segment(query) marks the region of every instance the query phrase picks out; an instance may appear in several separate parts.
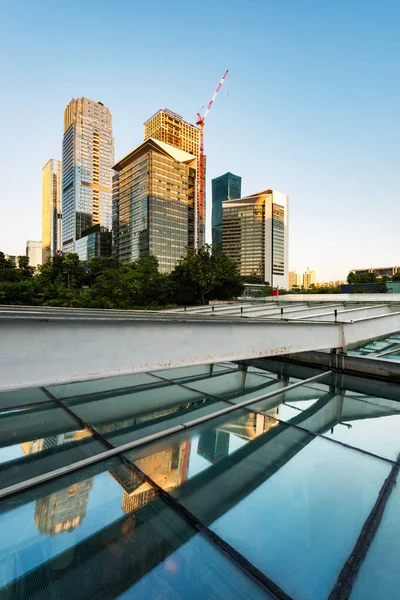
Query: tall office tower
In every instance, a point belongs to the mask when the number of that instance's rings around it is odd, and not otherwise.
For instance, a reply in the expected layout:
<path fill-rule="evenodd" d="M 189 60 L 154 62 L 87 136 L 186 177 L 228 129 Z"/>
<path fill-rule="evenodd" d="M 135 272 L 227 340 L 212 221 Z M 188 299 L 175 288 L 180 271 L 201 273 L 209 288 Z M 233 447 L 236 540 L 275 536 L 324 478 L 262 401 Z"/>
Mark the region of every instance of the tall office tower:
<path fill-rule="evenodd" d="M 270 189 L 247 197 L 223 202 L 222 229 L 222 252 L 236 260 L 241 276 L 256 276 L 262 281 L 268 282 L 273 286 L 288 288 L 288 275 L 289 201 L 288 196 Z"/>
<path fill-rule="evenodd" d="M 295 287 L 301 287 L 301 274 L 296 272 L 296 269 L 292 269 L 288 274 L 288 289 L 290 290 L 294 288 Z"/>
<path fill-rule="evenodd" d="M 26 255 L 29 259 L 29 266 L 37 268 L 37 266 L 42 264 L 42 241 L 36 241 L 28 240 L 26 243 Z"/>
<path fill-rule="evenodd" d="M 145 122 L 144 127 L 144 140 L 151 138 L 168 144 L 195 156 L 198 162 L 198 172 L 200 164 L 200 131 L 198 127 L 183 120 L 183 117 L 167 109 L 161 109 Z M 205 239 L 206 198 L 204 196 L 204 206 L 202 210 L 199 205 L 200 191 L 200 181 L 198 177 L 196 188 L 197 194 L 195 200 L 197 208 L 195 212 L 196 227 L 195 228 L 195 247 L 200 247 L 204 245 Z M 204 178 L 206 175 L 206 165 L 204 171 Z"/>
<path fill-rule="evenodd" d="M 111 230 L 112 182 L 112 165 L 114 161 L 114 141 L 112 133 L 112 123 L 110 111 L 100 102 L 95 102 L 85 98 L 73 99 L 66 107 L 64 113 L 64 131 L 62 153 L 62 176 L 63 250 L 67 252 L 74 252 L 76 240 L 81 238 L 86 234 L 88 229 L 96 225 Z"/>
<path fill-rule="evenodd" d="M 60 160 L 50 159 L 42 169 L 42 262 L 44 263 L 48 257 L 53 256 L 62 250 L 62 164 Z"/>
<path fill-rule="evenodd" d="M 222 203 L 228 200 L 239 199 L 241 196 L 241 177 L 228 172 L 212 180 L 212 244 L 218 253 L 222 252 Z"/>
<path fill-rule="evenodd" d="M 310 270 L 308 266 L 307 269 L 304 273 L 303 276 L 303 288 L 305 289 L 309 289 L 311 285 L 316 285 L 316 272 Z"/>
<path fill-rule="evenodd" d="M 194 226 L 196 167 L 196 156 L 163 142 L 149 138 L 112 167 L 119 174 L 113 178 L 113 215 L 115 231 L 118 232 L 117 241 L 114 234 L 114 254 L 125 264 L 150 254 L 157 256 L 160 272 L 166 273 L 171 271 L 182 256 L 186 255 L 186 248 L 195 248 Z"/>

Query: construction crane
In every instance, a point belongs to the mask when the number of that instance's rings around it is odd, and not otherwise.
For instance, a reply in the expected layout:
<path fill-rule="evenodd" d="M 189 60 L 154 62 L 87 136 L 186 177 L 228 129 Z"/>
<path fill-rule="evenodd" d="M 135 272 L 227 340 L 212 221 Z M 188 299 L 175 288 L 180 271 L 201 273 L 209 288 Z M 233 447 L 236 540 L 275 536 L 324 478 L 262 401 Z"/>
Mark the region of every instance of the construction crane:
<path fill-rule="evenodd" d="M 204 144 L 204 131 L 205 121 L 212 106 L 223 84 L 228 73 L 227 69 L 219 82 L 212 97 L 207 106 L 203 114 L 197 113 L 197 118 L 196 125 L 198 125 L 200 129 L 200 162 L 199 175 L 200 179 L 199 192 L 199 206 L 200 228 L 200 235 L 202 240 L 204 236 L 205 221 L 204 208 L 205 186 L 205 167 Z M 197 230 L 195 233 L 195 238 L 197 238 Z"/>

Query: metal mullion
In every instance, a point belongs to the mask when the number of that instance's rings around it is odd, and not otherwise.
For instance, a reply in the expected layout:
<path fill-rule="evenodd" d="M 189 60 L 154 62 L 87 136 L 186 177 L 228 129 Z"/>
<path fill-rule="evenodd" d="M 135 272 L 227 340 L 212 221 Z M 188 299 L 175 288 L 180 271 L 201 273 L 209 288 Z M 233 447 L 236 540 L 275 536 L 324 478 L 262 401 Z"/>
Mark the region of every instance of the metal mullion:
<path fill-rule="evenodd" d="M 367 554 L 374 539 L 380 524 L 388 501 L 395 486 L 400 467 L 400 454 L 399 454 L 381 488 L 376 501 L 369 515 L 366 520 L 359 536 L 349 557 L 345 563 L 331 592 L 328 600 L 347 600 L 351 593 L 354 584 Z"/>
<path fill-rule="evenodd" d="M 319 438 L 341 446 L 347 449 L 355 451 L 368 456 L 372 458 L 384 461 L 392 465 L 396 464 L 396 461 L 368 451 L 335 439 L 325 436 L 325 434 L 314 432 L 298 424 L 290 423 L 290 421 L 285 421 L 272 415 L 268 415 L 262 411 L 254 409 L 250 407 L 245 407 L 245 410 L 268 417 L 280 423 L 302 431 L 316 438 Z M 286 389 L 282 389 L 280 393 L 285 393 Z M 368 403 L 373 405 L 376 403 Z M 359 400 L 362 402 L 365 400 Z"/>
<path fill-rule="evenodd" d="M 195 514 L 190 511 L 175 498 L 161 487 L 150 477 L 145 473 L 133 462 L 124 455 L 122 459 L 125 465 L 132 470 L 141 479 L 150 485 L 168 505 L 180 515 L 188 524 L 201 533 L 214 544 L 223 552 L 244 572 L 270 594 L 272 593 L 277 600 L 295 600 L 288 596 L 283 590 L 232 546 L 201 521 Z"/>
<path fill-rule="evenodd" d="M 241 403 L 230 405 L 225 408 L 207 415 L 170 428 L 161 432 L 155 433 L 140 439 L 130 442 L 76 462 L 25 481 L 0 490 L 0 499 L 13 494 L 18 493 L 35 486 L 72 472 L 117 455 L 137 447 L 191 427 L 215 418 L 224 414 L 227 414 L 240 409 L 252 403 L 257 402 L 281 394 L 281 389 L 248 400 Z M 305 383 L 319 379 L 330 373 L 330 371 L 317 375 L 300 382 L 295 383 L 286 387 L 285 391 L 296 388 Z"/>

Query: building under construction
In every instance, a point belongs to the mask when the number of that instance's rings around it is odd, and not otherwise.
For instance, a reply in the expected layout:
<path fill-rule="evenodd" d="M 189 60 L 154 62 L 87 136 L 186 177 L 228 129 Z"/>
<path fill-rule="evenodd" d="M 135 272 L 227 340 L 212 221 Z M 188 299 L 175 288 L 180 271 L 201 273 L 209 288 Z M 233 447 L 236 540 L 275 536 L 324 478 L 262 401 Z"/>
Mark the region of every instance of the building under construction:
<path fill-rule="evenodd" d="M 183 117 L 167 109 L 161 109 L 144 123 L 144 140 L 152 138 L 168 144 L 192 155 L 196 157 L 198 165 L 200 165 L 200 128 L 183 120 Z M 205 201 L 203 210 L 199 204 L 200 192 L 200 170 L 198 167 L 199 176 L 197 182 L 197 234 L 195 242 L 195 247 L 200 247 L 204 245 L 205 241 Z M 205 180 L 205 168 L 204 170 L 204 182 Z"/>

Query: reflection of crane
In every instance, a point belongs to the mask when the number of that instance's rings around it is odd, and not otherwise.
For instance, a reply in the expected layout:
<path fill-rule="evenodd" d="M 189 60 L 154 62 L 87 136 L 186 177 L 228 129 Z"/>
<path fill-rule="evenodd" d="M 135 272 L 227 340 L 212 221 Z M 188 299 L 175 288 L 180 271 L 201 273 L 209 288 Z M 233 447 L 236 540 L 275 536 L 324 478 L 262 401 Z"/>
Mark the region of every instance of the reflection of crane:
<path fill-rule="evenodd" d="M 227 69 L 218 84 L 214 93 L 203 114 L 197 113 L 197 119 L 196 123 L 200 128 L 200 162 L 199 175 L 200 179 L 199 192 L 199 206 L 200 228 L 200 239 L 203 240 L 205 223 L 204 222 L 204 207 L 205 185 L 205 170 L 204 147 L 204 130 L 205 120 L 211 108 L 228 73 Z M 197 231 L 195 235 L 197 236 Z"/>

